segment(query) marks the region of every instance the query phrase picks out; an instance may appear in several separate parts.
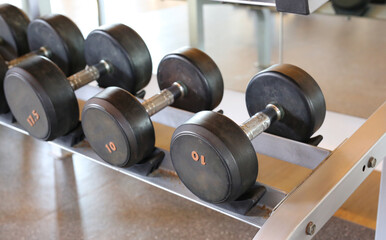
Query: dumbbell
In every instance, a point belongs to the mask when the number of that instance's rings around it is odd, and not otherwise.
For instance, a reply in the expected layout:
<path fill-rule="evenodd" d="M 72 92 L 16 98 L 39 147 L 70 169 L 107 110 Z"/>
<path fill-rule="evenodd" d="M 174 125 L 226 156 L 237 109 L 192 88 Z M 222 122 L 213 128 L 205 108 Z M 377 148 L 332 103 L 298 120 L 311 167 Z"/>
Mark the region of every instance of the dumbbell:
<path fill-rule="evenodd" d="M 33 51 L 15 59 L 8 61 L 0 58 L 0 113 L 5 113 L 9 111 L 9 107 L 5 99 L 3 85 L 4 77 L 8 69 L 12 68 L 18 64 L 34 56 L 38 55 L 48 57 L 60 67 L 67 76 L 82 69 L 85 65 L 84 54 L 84 39 L 82 34 L 74 22 L 62 15 L 52 15 L 34 20 L 28 25 L 27 31 L 27 35 L 29 47 Z"/>
<path fill-rule="evenodd" d="M 85 41 L 85 58 L 88 65 L 85 69 L 67 78 L 63 72 L 51 61 L 44 57 L 36 56 L 19 64 L 8 71 L 4 81 L 5 96 L 12 113 L 16 119 L 29 134 L 36 138 L 48 141 L 67 134 L 79 125 L 79 107 L 74 91 L 92 81 L 97 80 L 100 86 L 119 86 L 131 92 L 136 92 L 144 87 L 150 80 L 152 69 L 152 64 L 150 54 L 146 45 L 140 36 L 132 29 L 122 24 L 116 24 L 98 29 L 91 32 Z"/>
<path fill-rule="evenodd" d="M 347 14 L 351 13 L 356 15 L 359 14 L 363 14 L 363 12 L 367 9 L 370 2 L 370 0 L 332 0 L 332 2 L 333 6 L 337 13 Z"/>
<path fill-rule="evenodd" d="M 170 105 L 192 112 L 215 108 L 221 101 L 223 94 L 223 82 L 221 74 L 215 62 L 203 52 L 194 48 L 185 48 L 173 53 L 166 55 L 161 61 L 158 68 L 157 77 L 159 86 L 162 91 L 141 103 L 132 94 L 122 89 L 111 86 L 87 101 L 82 112 L 82 125 L 85 135 L 91 146 L 102 159 L 110 164 L 122 167 L 129 167 L 140 162 L 154 151 L 155 135 L 153 126 L 150 116 Z"/>
<path fill-rule="evenodd" d="M 240 126 L 224 115 L 213 111 L 203 111 L 196 114 L 185 123 L 177 128 L 172 136 L 170 153 L 173 165 L 182 182 L 190 191 L 203 200 L 213 203 L 222 203 L 232 201 L 238 198 L 255 184 L 258 172 L 258 163 L 256 153 L 250 141 L 266 130 L 277 135 L 299 141 L 307 141 L 311 136 L 321 125 L 324 120 L 326 110 L 324 98 L 320 88 L 313 78 L 303 70 L 293 65 L 284 64 L 274 66 L 254 76 L 247 87 L 246 94 L 246 99 L 248 111 L 251 117 Z"/>
<path fill-rule="evenodd" d="M 16 7 L 12 5 L 8 4 L 1 4 L 0 7 L 0 56 L 6 60 L 10 60 L 20 55 L 27 53 L 29 50 L 26 33 L 28 25 L 30 21 L 27 15 L 23 11 Z"/>

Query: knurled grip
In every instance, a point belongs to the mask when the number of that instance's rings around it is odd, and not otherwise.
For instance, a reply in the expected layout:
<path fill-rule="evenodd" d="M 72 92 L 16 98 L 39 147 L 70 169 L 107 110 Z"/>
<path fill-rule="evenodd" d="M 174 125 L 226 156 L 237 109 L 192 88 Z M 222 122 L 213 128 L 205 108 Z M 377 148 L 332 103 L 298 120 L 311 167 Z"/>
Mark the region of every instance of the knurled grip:
<path fill-rule="evenodd" d="M 85 85 L 95 80 L 99 79 L 99 78 L 102 74 L 107 73 L 111 71 L 111 68 L 108 62 L 102 60 L 98 63 L 94 65 L 90 66 L 86 66 L 85 69 L 79 72 L 74 74 L 67 78 L 73 90 L 76 90 Z"/>

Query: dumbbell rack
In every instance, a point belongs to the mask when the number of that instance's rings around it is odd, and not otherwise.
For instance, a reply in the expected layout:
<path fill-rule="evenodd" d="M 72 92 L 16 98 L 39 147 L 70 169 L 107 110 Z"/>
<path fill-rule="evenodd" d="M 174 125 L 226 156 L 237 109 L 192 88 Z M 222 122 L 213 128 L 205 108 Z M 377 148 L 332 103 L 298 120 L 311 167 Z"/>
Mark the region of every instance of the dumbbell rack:
<path fill-rule="evenodd" d="M 292 163 L 313 170 L 311 175 L 291 192 L 287 193 L 264 184 L 266 192 L 251 211 L 246 215 L 240 214 L 233 210 L 226 207 L 207 203 L 194 196 L 179 180 L 173 168 L 168 151 L 164 150 L 165 156 L 159 168 L 148 175 L 143 173 L 142 169 L 137 167 L 127 168 L 119 168 L 106 163 L 84 142 L 71 146 L 59 139 L 50 143 L 62 149 L 82 156 L 97 163 L 127 175 L 214 210 L 261 229 L 254 239 L 312 239 L 314 224 L 316 233 L 369 174 L 374 169 L 367 167 L 370 156 L 378 159 L 377 163 L 381 162 L 386 156 L 386 128 L 384 120 L 386 116 L 386 104 L 384 104 L 357 132 L 340 146 L 332 152 L 321 148 L 264 133 L 252 141 L 254 147 L 257 153 Z M 169 107 L 151 117 L 154 122 L 175 128 L 191 117 L 193 113 Z M 27 134 L 17 123 L 12 123 L 10 114 L 0 115 L 0 124 L 22 133 Z M 86 99 L 99 90 L 95 87 L 87 86 L 76 95 L 80 99 Z M 386 224 L 386 216 L 380 216 L 378 224 Z M 386 182 L 382 188 L 381 195 L 386 195 Z"/>

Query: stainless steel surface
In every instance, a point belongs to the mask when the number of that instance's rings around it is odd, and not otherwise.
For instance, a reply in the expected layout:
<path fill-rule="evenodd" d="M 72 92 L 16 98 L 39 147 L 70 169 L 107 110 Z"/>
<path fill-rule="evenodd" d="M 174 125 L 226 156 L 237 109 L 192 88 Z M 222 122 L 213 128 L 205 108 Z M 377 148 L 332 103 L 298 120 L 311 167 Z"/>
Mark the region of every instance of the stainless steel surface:
<path fill-rule="evenodd" d="M 257 234 L 254 239 L 311 239 L 311 236 L 307 235 L 305 231 L 307 224 L 311 221 L 317 225 L 316 232 L 324 225 L 344 202 L 373 170 L 375 168 L 367 168 L 368 159 L 372 156 L 378 159 L 378 164 L 386 158 L 386 102 L 357 130 L 357 131 L 331 154 L 307 179 L 292 192 L 288 196 L 274 212 Z M 277 230 L 280 225 L 280 231 Z"/>
<path fill-rule="evenodd" d="M 377 220 L 376 231 L 375 240 L 382 240 L 386 239 L 386 162 L 383 163 L 383 164 L 381 180 L 379 198 L 378 205 Z"/>
<path fill-rule="evenodd" d="M 142 102 L 143 107 L 145 108 L 147 113 L 151 116 L 168 106 L 172 104 L 174 101 L 174 95 L 167 89 L 165 89 L 161 91 L 161 92 Z"/>
<path fill-rule="evenodd" d="M 33 51 L 29 53 L 23 55 L 15 59 L 11 60 L 7 62 L 8 68 L 9 69 L 26 60 L 29 58 L 30 58 L 37 55 L 43 56 L 49 58 L 51 55 L 51 51 L 45 47 L 41 47 L 41 48 L 35 51 Z"/>
<path fill-rule="evenodd" d="M 240 127 L 243 130 L 250 140 L 252 140 L 263 132 L 270 126 L 271 122 L 270 118 L 265 114 L 261 112 L 258 112 L 253 116 L 243 123 Z"/>

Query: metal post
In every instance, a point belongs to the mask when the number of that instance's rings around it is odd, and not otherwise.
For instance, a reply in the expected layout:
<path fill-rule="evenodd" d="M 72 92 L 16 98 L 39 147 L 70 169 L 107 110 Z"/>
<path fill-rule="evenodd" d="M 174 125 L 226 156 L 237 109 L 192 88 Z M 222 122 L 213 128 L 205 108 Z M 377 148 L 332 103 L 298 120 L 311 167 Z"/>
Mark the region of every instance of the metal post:
<path fill-rule="evenodd" d="M 41 16 L 47 15 L 51 13 L 51 7 L 50 0 L 22 0 L 22 6 L 23 10 L 27 13 L 30 18 L 33 19 L 37 18 Z"/>
<path fill-rule="evenodd" d="M 97 0 L 98 14 L 98 22 L 99 26 L 106 24 L 105 6 L 105 1 L 103 0 Z"/>
<path fill-rule="evenodd" d="M 272 38 L 273 32 L 272 19 L 272 15 L 271 11 L 267 8 L 260 8 L 256 10 L 257 22 L 257 36 L 258 58 L 258 68 L 265 69 L 271 65 L 271 59 L 272 45 L 273 41 Z"/>
<path fill-rule="evenodd" d="M 206 0 L 188 0 L 188 10 L 189 32 L 189 40 L 190 46 L 204 50 L 204 36 L 203 15 L 203 5 L 205 1 Z"/>
<path fill-rule="evenodd" d="M 379 196 L 378 209 L 377 218 L 376 231 L 375 240 L 381 240 L 386 239 L 386 163 L 384 160 L 383 165 L 381 179 L 380 189 Z"/>
<path fill-rule="evenodd" d="M 283 14 L 281 11 L 279 14 L 279 41 L 278 39 L 279 43 L 279 49 L 278 47 L 279 55 L 278 59 L 279 57 L 278 63 L 281 64 L 283 63 Z"/>

